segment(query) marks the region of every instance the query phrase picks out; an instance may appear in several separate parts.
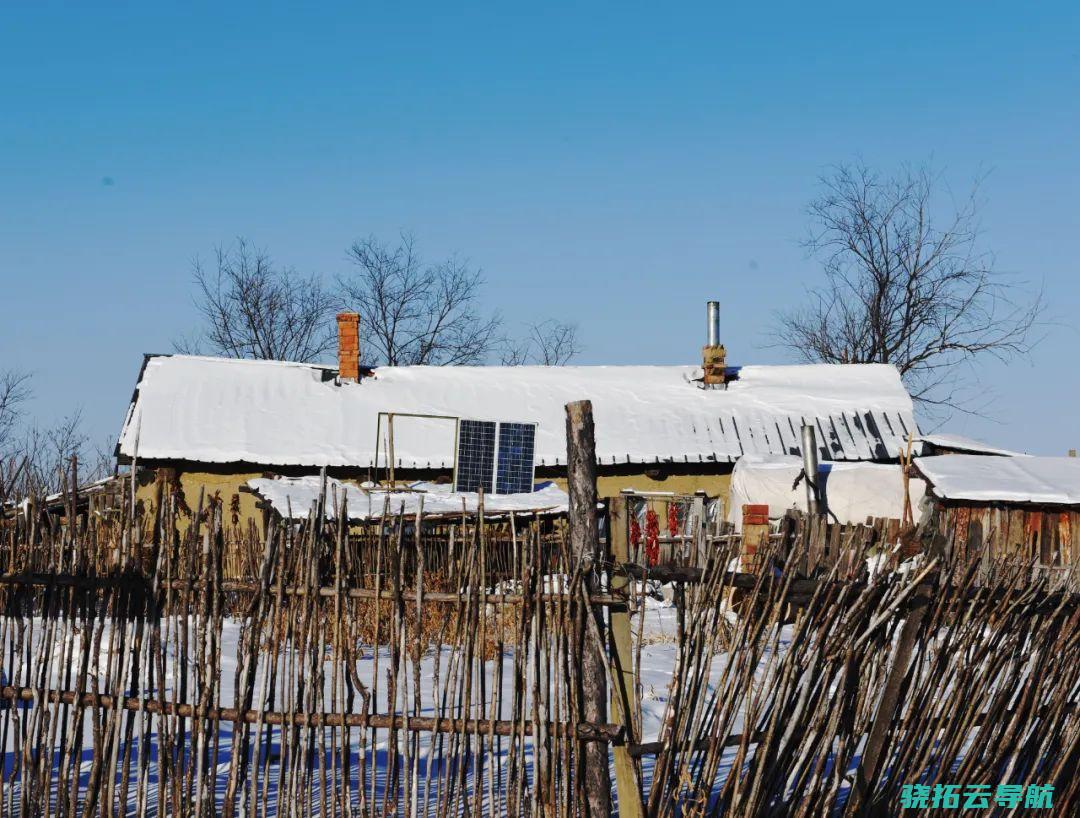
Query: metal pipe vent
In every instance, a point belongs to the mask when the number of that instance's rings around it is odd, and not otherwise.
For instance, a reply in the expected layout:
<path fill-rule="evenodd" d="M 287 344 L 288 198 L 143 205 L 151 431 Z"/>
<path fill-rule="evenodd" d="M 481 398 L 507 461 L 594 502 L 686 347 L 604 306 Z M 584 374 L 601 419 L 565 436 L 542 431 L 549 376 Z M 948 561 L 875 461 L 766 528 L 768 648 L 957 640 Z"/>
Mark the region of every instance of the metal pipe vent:
<path fill-rule="evenodd" d="M 719 301 L 707 301 L 707 346 L 714 347 L 720 345 L 720 332 Z"/>

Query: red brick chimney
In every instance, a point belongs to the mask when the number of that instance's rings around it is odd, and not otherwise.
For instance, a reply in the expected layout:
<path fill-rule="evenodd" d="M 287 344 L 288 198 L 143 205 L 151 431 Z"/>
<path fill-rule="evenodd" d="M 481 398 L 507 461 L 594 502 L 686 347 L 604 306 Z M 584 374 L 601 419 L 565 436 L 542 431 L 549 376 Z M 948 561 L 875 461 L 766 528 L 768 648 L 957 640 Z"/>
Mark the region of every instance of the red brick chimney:
<path fill-rule="evenodd" d="M 354 312 L 346 312 L 337 314 L 338 339 L 339 376 L 342 380 L 357 381 L 359 377 L 359 315 Z"/>

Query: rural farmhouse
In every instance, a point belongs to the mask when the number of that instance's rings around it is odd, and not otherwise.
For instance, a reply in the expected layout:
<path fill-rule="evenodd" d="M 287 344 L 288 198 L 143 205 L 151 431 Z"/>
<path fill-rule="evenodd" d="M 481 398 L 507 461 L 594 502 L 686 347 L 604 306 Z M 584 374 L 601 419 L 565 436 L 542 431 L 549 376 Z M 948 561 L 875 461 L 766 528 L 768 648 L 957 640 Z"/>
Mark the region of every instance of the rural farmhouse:
<path fill-rule="evenodd" d="M 726 366 L 724 348 L 716 342 L 715 309 L 710 310 L 710 331 L 701 366 L 396 366 L 361 367 L 355 315 L 339 315 L 339 362 L 337 367 L 292 362 L 240 360 L 180 355 L 147 355 L 116 448 L 120 463 L 137 462 L 141 497 L 149 497 L 154 480 L 169 479 L 194 505 L 201 490 L 238 503 L 241 516 L 255 516 L 252 496 L 239 491 L 249 480 L 266 475 L 297 476 L 315 474 L 324 467 L 330 476 L 353 482 L 457 481 L 463 423 L 479 421 L 529 427 L 534 480 L 561 483 L 565 475 L 565 403 L 588 398 L 593 403 L 600 496 L 612 495 L 626 488 L 644 491 L 704 492 L 727 502 L 732 466 L 744 455 L 799 455 L 801 425 L 815 426 L 820 460 L 894 462 L 917 429 L 911 400 L 895 368 L 885 365 Z"/>

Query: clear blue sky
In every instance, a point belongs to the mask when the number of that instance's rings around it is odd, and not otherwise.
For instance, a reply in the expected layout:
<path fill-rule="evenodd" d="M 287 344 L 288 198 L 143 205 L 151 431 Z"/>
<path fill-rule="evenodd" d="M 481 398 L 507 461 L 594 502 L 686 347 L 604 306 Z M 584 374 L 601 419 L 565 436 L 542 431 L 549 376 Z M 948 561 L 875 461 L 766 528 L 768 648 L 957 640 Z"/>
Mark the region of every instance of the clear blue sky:
<path fill-rule="evenodd" d="M 986 169 L 985 246 L 997 254 L 999 268 L 1043 283 L 1059 323 L 1029 361 L 981 369 L 995 421 L 956 417 L 947 428 L 1010 446 L 1056 455 L 1080 444 L 1077 317 L 1080 313 L 1080 12 L 1073 2 L 937 4 L 709 4 L 698 7 L 621 4 L 600 8 L 433 5 L 372 3 L 318 8 L 234 4 L 9 4 L 0 15 L 0 365 L 35 371 L 36 412 L 45 423 L 80 405 L 96 439 L 117 433 L 144 351 L 169 351 L 172 338 L 191 329 L 190 259 L 240 234 L 267 248 L 283 263 L 330 276 L 344 268 L 344 250 L 355 237 L 411 229 L 429 255 L 460 252 L 485 269 L 489 306 L 501 308 L 511 327 L 548 315 L 581 323 L 585 363 L 696 362 L 703 339 L 703 301 L 720 298 L 729 359 L 737 363 L 779 362 L 784 354 L 764 346 L 773 309 L 795 303 L 819 270 L 798 245 L 818 176 L 827 165 L 857 158 L 886 169 L 931 158 L 958 190 Z"/>

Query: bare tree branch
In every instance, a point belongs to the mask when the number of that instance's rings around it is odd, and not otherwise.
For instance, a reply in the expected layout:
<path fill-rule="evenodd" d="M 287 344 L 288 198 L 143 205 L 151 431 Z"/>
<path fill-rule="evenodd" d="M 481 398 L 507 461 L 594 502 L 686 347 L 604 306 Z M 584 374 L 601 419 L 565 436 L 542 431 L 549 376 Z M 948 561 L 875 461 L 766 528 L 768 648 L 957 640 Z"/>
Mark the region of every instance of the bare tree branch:
<path fill-rule="evenodd" d="M 194 263 L 195 305 L 205 321 L 193 339 L 179 339 L 173 344 L 177 351 L 195 353 L 204 351 L 228 357 L 276 360 L 311 361 L 334 347 L 335 341 L 330 322 L 336 301 L 316 276 L 302 277 L 291 268 L 277 267 L 264 251 L 254 249 L 242 238 L 233 249 L 217 248 L 215 270 L 206 270 L 198 260 Z"/>
<path fill-rule="evenodd" d="M 498 314 L 484 315 L 477 304 L 484 278 L 464 261 L 454 258 L 428 265 L 419 255 L 412 235 L 402 234 L 397 246 L 389 246 L 372 237 L 358 241 L 348 250 L 355 269 L 351 274 L 340 277 L 339 283 L 345 306 L 360 313 L 364 352 L 369 363 L 393 365 L 427 364 L 436 365 L 483 363 L 497 343 L 501 320 Z"/>
<path fill-rule="evenodd" d="M 566 365 L 582 351 L 577 340 L 577 325 L 563 323 L 551 319 L 530 325 L 529 330 L 525 337 L 517 342 L 509 338 L 505 341 L 501 361 L 503 365 L 513 366 L 531 364 L 554 366 Z"/>
<path fill-rule="evenodd" d="M 938 179 L 928 169 L 906 170 L 889 179 L 859 165 L 838 167 L 820 181 L 824 192 L 808 207 L 813 227 L 805 247 L 824 264 L 825 283 L 808 289 L 806 305 L 777 315 L 776 340 L 810 362 L 859 363 L 890 363 L 896 366 L 914 399 L 924 408 L 972 411 L 964 398 L 961 366 L 990 356 L 1004 361 L 1029 352 L 1034 343 L 1033 332 L 1045 307 L 1041 292 L 1027 294 L 1020 284 L 995 273 L 992 254 L 978 250 L 978 186 L 940 222 L 932 214 L 938 195 Z"/>

